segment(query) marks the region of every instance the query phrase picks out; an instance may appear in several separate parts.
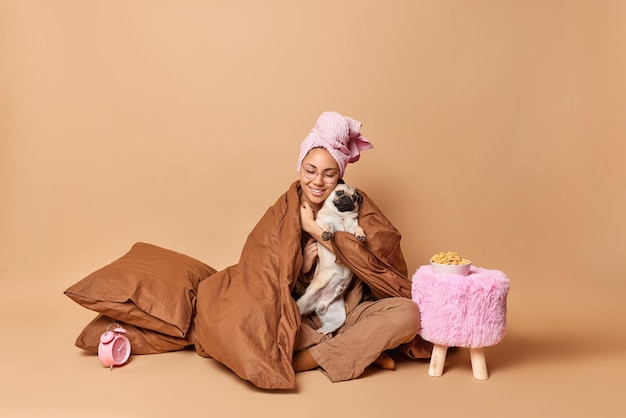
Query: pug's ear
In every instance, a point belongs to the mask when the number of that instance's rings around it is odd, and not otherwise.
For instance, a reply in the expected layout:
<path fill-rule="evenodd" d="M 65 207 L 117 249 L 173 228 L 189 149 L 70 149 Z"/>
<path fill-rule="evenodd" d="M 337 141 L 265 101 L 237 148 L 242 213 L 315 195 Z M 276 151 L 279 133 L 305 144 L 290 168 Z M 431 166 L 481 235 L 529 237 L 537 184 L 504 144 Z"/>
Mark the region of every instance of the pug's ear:
<path fill-rule="evenodd" d="M 337 184 L 345 184 L 345 181 L 341 178 L 339 179 Z"/>
<path fill-rule="evenodd" d="M 359 205 L 361 205 L 363 200 L 362 196 L 357 190 L 356 192 L 356 196 L 355 194 L 356 200 L 357 201 Z"/>

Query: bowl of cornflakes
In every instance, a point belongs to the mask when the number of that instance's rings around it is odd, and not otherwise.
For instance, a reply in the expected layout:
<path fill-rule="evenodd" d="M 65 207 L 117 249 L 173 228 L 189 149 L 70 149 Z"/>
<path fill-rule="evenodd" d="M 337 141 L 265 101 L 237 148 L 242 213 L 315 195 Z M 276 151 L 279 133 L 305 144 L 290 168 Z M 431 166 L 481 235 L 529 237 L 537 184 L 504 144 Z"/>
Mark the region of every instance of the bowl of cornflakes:
<path fill-rule="evenodd" d="M 430 262 L 432 272 L 436 274 L 451 274 L 467 276 L 469 273 L 472 265 L 471 261 L 460 256 L 457 252 L 448 251 L 446 252 L 441 252 L 431 257 Z"/>

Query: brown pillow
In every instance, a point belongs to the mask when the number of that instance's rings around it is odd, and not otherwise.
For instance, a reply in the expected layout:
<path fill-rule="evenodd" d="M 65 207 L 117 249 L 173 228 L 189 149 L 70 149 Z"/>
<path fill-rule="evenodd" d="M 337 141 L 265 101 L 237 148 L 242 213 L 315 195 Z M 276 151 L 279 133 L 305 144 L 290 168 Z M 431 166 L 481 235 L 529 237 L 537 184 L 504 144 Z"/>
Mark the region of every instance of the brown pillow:
<path fill-rule="evenodd" d="M 149 330 L 118 322 L 112 318 L 100 314 L 86 326 L 76 340 L 75 345 L 82 349 L 94 352 L 98 351 L 100 336 L 106 331 L 108 326 L 114 323 L 121 325 L 127 332 L 126 336 L 129 340 L 131 345 L 131 354 L 135 355 L 146 354 L 154 354 L 181 350 L 192 345 L 189 338 L 174 337 Z"/>
<path fill-rule="evenodd" d="M 200 282 L 217 271 L 213 268 L 191 257 L 146 243 L 136 243 L 125 255 L 91 274 L 68 288 L 64 293 L 78 304 L 124 323 L 171 336 L 184 338 L 189 330 L 195 305 L 197 288 Z"/>

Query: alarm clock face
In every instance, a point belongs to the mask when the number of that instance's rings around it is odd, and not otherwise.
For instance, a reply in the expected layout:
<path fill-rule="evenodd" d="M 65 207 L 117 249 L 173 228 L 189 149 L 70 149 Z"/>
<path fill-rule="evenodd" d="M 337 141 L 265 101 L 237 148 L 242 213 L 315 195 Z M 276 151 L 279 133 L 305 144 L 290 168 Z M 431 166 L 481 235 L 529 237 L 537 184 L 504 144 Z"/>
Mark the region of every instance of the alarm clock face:
<path fill-rule="evenodd" d="M 118 337 L 113 341 L 112 350 L 111 354 L 116 365 L 120 365 L 126 362 L 130 355 L 129 344 L 128 340 L 124 337 Z"/>

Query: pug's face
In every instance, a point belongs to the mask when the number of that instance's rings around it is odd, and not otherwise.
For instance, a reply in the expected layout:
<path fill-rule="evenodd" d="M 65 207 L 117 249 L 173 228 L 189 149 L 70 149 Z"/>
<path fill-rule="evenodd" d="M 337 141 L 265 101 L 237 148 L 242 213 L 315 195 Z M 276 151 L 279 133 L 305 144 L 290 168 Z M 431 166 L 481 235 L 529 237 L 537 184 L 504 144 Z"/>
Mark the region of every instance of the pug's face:
<path fill-rule="evenodd" d="M 362 197 L 355 187 L 350 186 L 346 184 L 338 184 L 329 197 L 329 201 L 331 198 L 333 204 L 339 212 L 349 212 L 358 210 L 362 202 Z"/>

